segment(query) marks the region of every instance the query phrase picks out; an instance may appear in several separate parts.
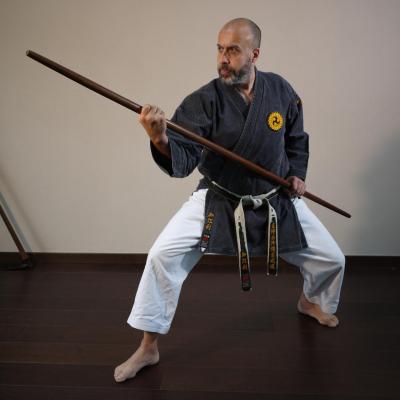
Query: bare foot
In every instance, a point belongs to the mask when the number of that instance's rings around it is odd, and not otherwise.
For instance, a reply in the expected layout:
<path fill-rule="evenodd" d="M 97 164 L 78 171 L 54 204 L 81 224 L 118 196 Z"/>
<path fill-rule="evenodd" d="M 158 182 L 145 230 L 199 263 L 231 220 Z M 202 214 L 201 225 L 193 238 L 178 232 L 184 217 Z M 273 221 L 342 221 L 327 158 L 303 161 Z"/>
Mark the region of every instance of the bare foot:
<path fill-rule="evenodd" d="M 323 312 L 319 305 L 309 302 L 303 293 L 302 293 L 298 302 L 297 308 L 300 313 L 310 316 L 318 320 L 319 324 L 331 327 L 336 327 L 339 323 L 338 318 L 334 315 Z"/>
<path fill-rule="evenodd" d="M 134 354 L 127 360 L 123 363 L 116 367 L 114 373 L 114 378 L 116 382 L 122 382 L 126 380 L 134 377 L 140 369 L 147 365 L 153 365 L 158 363 L 159 359 L 159 353 L 157 347 L 151 346 L 145 346 L 141 344 Z"/>

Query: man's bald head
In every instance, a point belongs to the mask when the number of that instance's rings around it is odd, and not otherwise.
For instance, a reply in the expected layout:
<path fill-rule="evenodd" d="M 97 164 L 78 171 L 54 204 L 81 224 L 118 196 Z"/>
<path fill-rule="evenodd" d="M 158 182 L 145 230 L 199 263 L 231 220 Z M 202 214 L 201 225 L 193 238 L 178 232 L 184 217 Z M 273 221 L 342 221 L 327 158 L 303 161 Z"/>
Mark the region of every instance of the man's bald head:
<path fill-rule="evenodd" d="M 226 23 L 219 32 L 217 46 L 218 51 L 217 56 L 217 66 L 220 79 L 226 84 L 240 87 L 251 86 L 254 81 L 255 73 L 255 64 L 259 56 L 260 51 L 259 46 L 260 46 L 261 34 L 260 30 L 256 24 L 250 20 L 245 18 L 237 18 Z"/>
<path fill-rule="evenodd" d="M 261 39 L 261 31 L 259 27 L 254 22 L 249 19 L 245 18 L 237 18 L 228 22 L 222 27 L 221 31 L 228 30 L 237 30 L 242 32 L 243 35 L 246 30 L 249 35 L 250 44 L 253 49 L 260 47 Z"/>

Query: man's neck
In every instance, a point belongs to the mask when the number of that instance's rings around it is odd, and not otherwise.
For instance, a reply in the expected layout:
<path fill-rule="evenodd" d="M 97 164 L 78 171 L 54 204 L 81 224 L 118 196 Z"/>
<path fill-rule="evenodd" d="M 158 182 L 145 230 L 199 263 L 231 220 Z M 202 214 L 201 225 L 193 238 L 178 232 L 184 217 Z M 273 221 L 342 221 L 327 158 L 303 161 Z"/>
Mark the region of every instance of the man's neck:
<path fill-rule="evenodd" d="M 237 89 L 247 102 L 251 102 L 253 97 L 254 86 L 255 78 L 255 70 L 254 65 L 253 67 L 250 74 L 250 78 L 248 82 L 244 84 L 237 87 Z"/>

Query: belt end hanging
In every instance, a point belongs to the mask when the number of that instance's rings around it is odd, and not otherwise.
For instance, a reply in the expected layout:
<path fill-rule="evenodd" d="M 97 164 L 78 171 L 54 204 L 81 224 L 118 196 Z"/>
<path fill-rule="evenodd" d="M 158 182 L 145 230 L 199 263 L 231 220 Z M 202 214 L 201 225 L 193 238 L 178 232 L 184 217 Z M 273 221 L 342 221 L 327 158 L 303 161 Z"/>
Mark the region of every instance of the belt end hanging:
<path fill-rule="evenodd" d="M 268 241 L 267 267 L 267 275 L 271 275 L 278 276 L 278 241 L 277 220 L 275 210 L 270 210 L 269 218 Z"/>
<path fill-rule="evenodd" d="M 241 251 L 240 254 L 240 270 L 241 286 L 243 291 L 248 291 L 252 289 L 250 271 L 250 267 L 249 256 L 247 252 L 248 251 Z"/>

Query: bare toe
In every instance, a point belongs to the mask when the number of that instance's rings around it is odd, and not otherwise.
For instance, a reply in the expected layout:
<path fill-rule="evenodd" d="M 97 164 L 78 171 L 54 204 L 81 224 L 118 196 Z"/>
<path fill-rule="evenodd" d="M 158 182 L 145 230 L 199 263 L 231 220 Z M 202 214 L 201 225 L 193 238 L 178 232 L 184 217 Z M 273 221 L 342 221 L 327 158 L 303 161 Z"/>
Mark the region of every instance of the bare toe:
<path fill-rule="evenodd" d="M 327 325 L 330 327 L 335 327 L 339 324 L 339 320 L 338 319 L 335 315 L 331 315 L 327 320 Z"/>
<path fill-rule="evenodd" d="M 129 378 L 124 374 L 124 370 L 123 365 L 125 364 L 121 364 L 121 365 L 115 368 L 114 377 L 115 381 L 117 382 L 121 382 Z M 131 377 L 133 377 L 132 375 Z"/>

